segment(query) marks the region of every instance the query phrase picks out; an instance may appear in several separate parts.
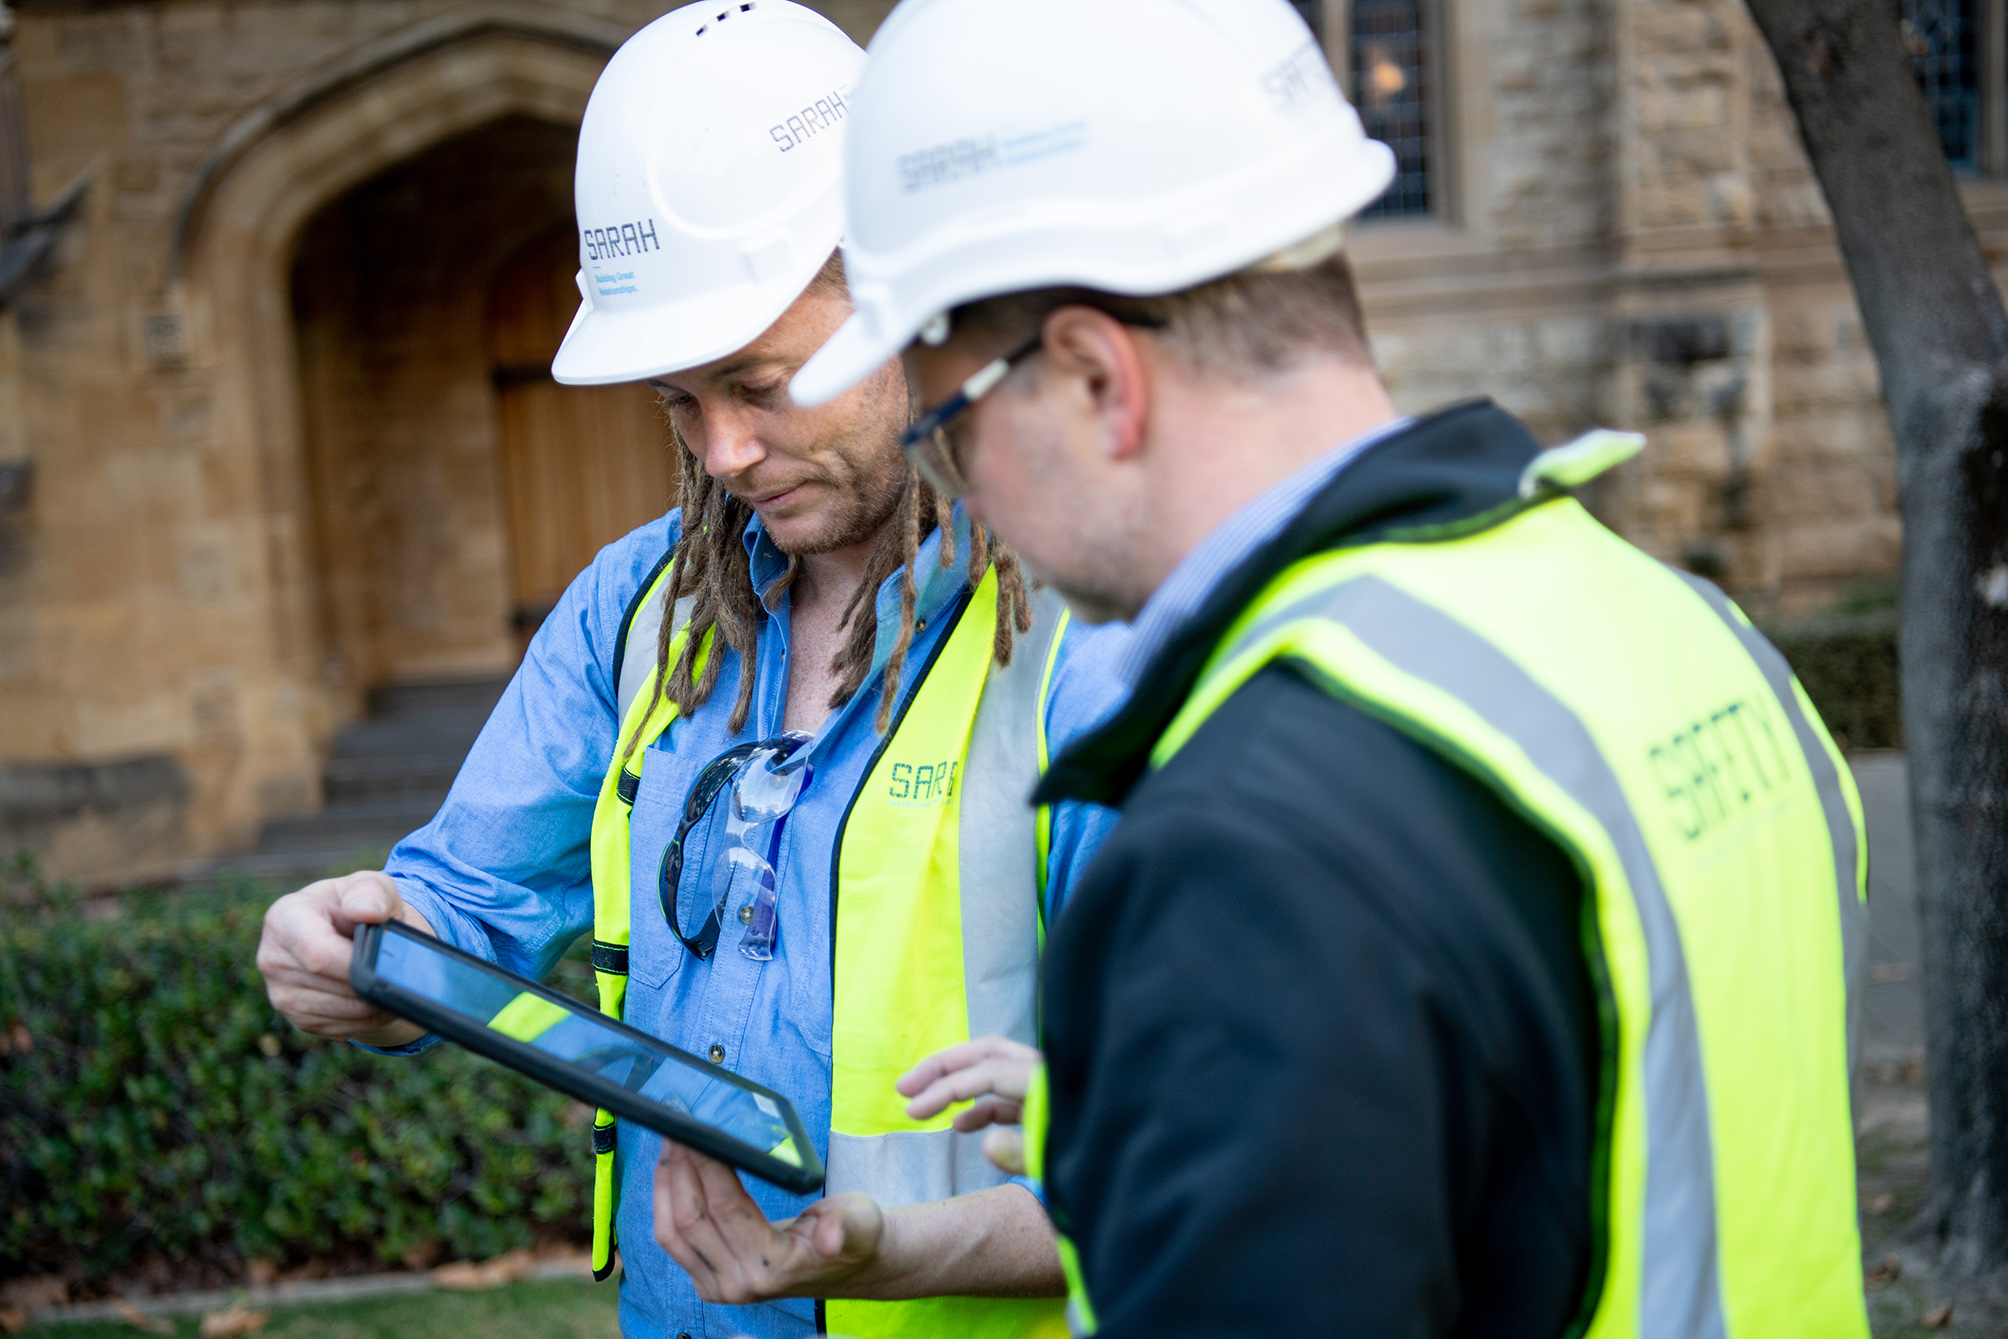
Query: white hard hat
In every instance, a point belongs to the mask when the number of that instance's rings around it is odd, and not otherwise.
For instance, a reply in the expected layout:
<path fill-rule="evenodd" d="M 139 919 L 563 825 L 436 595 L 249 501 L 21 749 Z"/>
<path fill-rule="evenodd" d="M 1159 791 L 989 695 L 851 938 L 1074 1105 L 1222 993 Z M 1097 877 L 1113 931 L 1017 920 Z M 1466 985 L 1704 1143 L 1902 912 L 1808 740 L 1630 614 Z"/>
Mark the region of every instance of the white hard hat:
<path fill-rule="evenodd" d="M 900 350 L 933 318 L 966 301 L 1052 286 L 1080 286 L 1138 297 L 1176 292 L 1245 268 L 1355 215 L 1384 191 L 1395 173 L 1392 151 L 1366 136 L 1307 26 L 1284 0 L 905 0 L 876 35 L 855 98 L 846 156 L 846 270 L 856 313 L 792 381 L 792 397 L 811 406 L 832 399 Z"/>
<path fill-rule="evenodd" d="M 643 27 L 616 52 L 593 89 L 581 126 L 576 173 L 582 304 L 552 365 L 557 382 L 601 384 L 638 380 L 711 362 L 751 343 L 792 304 L 827 261 L 842 237 L 841 150 L 863 51 L 828 19 L 789 0 L 713 0 L 675 10 Z"/>

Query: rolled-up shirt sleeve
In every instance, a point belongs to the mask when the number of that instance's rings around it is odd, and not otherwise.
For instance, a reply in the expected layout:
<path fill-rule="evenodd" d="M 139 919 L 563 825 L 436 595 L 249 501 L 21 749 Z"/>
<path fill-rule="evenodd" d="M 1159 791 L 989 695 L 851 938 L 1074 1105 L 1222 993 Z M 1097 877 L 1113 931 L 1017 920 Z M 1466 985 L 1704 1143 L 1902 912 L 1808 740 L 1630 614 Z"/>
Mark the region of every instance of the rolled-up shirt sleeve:
<path fill-rule="evenodd" d="M 614 644 L 628 606 L 677 534 L 675 512 L 609 545 L 569 587 L 531 642 L 525 658 L 478 737 L 434 820 L 396 845 L 385 867 L 403 897 L 449 943 L 514 972 L 541 980 L 593 921 L 590 842 L 594 809 L 616 740 Z"/>

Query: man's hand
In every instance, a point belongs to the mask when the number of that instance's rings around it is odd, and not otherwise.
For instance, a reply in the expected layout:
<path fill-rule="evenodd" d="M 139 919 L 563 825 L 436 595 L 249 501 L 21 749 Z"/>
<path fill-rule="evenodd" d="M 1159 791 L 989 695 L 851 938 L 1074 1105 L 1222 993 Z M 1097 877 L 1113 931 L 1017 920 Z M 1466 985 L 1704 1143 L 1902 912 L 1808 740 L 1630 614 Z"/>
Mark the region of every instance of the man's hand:
<path fill-rule="evenodd" d="M 1022 1118 L 1022 1108 L 1032 1075 L 1044 1058 L 1037 1049 L 994 1034 L 955 1046 L 928 1058 L 901 1078 L 895 1086 L 901 1094 L 910 1098 L 905 1112 L 913 1119 L 924 1121 L 957 1102 L 974 1101 L 970 1109 L 956 1114 L 954 1129 L 969 1133 L 992 1124 L 1017 1124 Z M 1017 1176 L 1024 1173 L 1023 1137 L 1018 1131 L 998 1129 L 985 1136 L 984 1153 L 994 1165 Z"/>
<path fill-rule="evenodd" d="M 813 1202 L 798 1217 L 770 1224 L 730 1166 L 666 1140 L 656 1173 L 654 1216 L 657 1242 L 687 1271 L 704 1301 L 740 1306 L 782 1297 L 843 1295 L 840 1286 L 868 1270 L 877 1259 L 887 1232 L 887 1218 L 877 1203 L 863 1194 L 846 1194 Z"/>
<path fill-rule="evenodd" d="M 365 871 L 313 884 L 277 900 L 267 911 L 255 964 L 265 978 L 271 1004 L 295 1026 L 310 1034 L 337 1040 L 353 1040 L 380 1047 L 402 1046 L 424 1035 L 423 1029 L 360 1000 L 350 988 L 349 975 L 356 926 L 398 920 L 431 934 L 430 924 L 402 901 L 394 883 L 381 872 Z"/>

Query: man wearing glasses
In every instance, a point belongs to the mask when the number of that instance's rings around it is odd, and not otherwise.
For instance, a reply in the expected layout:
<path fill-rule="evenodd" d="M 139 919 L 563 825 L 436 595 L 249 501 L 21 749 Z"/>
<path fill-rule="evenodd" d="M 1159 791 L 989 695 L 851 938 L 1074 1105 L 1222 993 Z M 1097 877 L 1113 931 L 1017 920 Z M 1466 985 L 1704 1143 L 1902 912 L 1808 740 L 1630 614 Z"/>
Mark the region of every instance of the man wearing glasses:
<path fill-rule="evenodd" d="M 1374 368 L 1341 229 L 1391 183 L 1394 154 L 1367 138 L 1300 17 L 1280 0 L 908 0 L 874 39 L 846 148 L 847 265 L 858 312 L 792 383 L 803 403 L 824 403 L 899 351 L 940 433 L 914 444 L 927 475 L 1007 539 L 1087 617 L 1132 619 L 1136 690 L 1114 717 L 1054 762 L 1039 794 L 1122 804 L 1123 816 L 1054 930 L 1042 971 L 1043 1057 L 1002 1038 L 962 1043 L 907 1079 L 917 1117 L 980 1096 L 965 1124 L 1024 1109 L 1023 1154 L 1062 1232 L 1077 1330 L 1123 1339 L 1257 1335 L 1865 1337 L 1849 1093 L 1849 977 L 1866 947 L 1861 816 L 1847 769 L 1787 665 L 1717 588 L 1655 561 L 1599 525 L 1570 492 L 1639 452 L 1642 438 L 1603 431 L 1545 451 L 1512 415 L 1482 400 L 1402 419 Z M 946 145 L 976 156 L 916 181 Z"/>
<path fill-rule="evenodd" d="M 1111 820 L 1106 810 L 1071 802 L 1035 812 L 1026 802 L 1048 755 L 1114 706 L 1111 635 L 1069 626 L 1056 598 L 1028 589 L 1014 559 L 901 460 L 911 401 L 899 364 L 886 361 L 854 390 L 813 412 L 788 401 L 788 380 L 850 313 L 840 264 L 840 147 L 861 52 L 825 19 L 779 0 L 677 10 L 641 30 L 604 71 L 583 123 L 577 175 L 584 303 L 553 369 L 567 383 L 649 380 L 661 393 L 682 450 L 681 509 L 603 550 L 546 621 L 434 821 L 398 845 L 385 869 L 316 884 L 273 905 L 258 958 L 275 1004 L 304 1030 L 394 1050 L 418 1050 L 417 1028 L 369 1010 L 346 987 L 352 927 L 396 916 L 505 967 L 539 978 L 588 929 L 603 1009 L 788 1096 L 826 1144 L 827 1197 L 808 1201 L 738 1175 L 602 1113 L 595 1129 L 595 1271 L 623 1252 L 622 1329 L 647 1334 L 1059 1334 L 1062 1281 L 1050 1227 L 1032 1194 L 986 1164 L 974 1137 L 907 1116 L 894 1082 L 932 1051 L 991 1032 L 1032 1040 L 1034 971 L 1044 930 Z"/>

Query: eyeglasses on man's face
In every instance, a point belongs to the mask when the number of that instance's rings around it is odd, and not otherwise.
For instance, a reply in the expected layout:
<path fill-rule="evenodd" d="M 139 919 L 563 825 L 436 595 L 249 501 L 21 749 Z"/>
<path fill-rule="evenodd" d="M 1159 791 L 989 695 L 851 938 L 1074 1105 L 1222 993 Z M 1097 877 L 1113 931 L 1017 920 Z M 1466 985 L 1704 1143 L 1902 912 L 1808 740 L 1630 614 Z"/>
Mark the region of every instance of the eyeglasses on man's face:
<path fill-rule="evenodd" d="M 1044 346 L 1043 332 L 1007 354 L 984 365 L 944 402 L 923 414 L 904 432 L 900 444 L 908 459 L 936 493 L 951 499 L 964 496 L 970 491 L 961 462 L 959 445 L 949 430 L 951 424 L 1000 383 L 1014 366 Z"/>
<path fill-rule="evenodd" d="M 1014 367 L 1044 346 L 1044 330 L 1006 354 L 990 361 L 964 382 L 954 394 L 934 408 L 921 414 L 902 436 L 901 447 L 918 472 L 937 493 L 950 499 L 966 496 L 970 490 L 962 461 L 963 446 L 950 426 L 1002 382 Z M 1122 325 L 1142 330 L 1161 330 L 1166 322 L 1152 316 L 1120 313 L 1094 308 Z"/>

